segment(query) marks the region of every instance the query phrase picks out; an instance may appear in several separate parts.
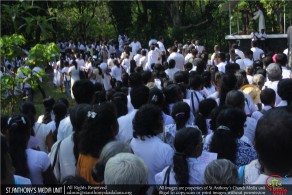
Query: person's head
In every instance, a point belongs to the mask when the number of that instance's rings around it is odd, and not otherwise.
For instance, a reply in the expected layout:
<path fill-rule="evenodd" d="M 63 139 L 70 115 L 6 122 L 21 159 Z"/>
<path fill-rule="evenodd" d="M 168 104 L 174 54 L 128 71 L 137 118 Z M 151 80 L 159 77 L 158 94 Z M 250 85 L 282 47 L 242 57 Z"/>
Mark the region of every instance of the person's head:
<path fill-rule="evenodd" d="M 233 74 L 226 74 L 222 76 L 221 84 L 219 93 L 220 101 L 220 105 L 224 105 L 225 103 L 226 96 L 229 91 L 236 89 L 237 81 L 237 79 L 235 75 Z"/>
<path fill-rule="evenodd" d="M 286 100 L 288 105 L 292 106 L 292 79 L 283 79 L 279 81 L 277 91 L 278 95 L 283 99 L 281 100 Z"/>
<path fill-rule="evenodd" d="M 199 73 L 195 72 L 191 72 L 190 75 L 189 81 L 189 85 L 192 90 L 201 90 L 203 86 L 204 82 L 203 78 L 202 77 Z"/>
<path fill-rule="evenodd" d="M 122 92 L 115 92 L 111 97 L 110 99 L 113 104 L 115 105 L 117 112 L 117 117 L 119 117 L 127 114 L 128 113 L 127 102 L 128 101 L 127 98 L 126 94 L 125 94 Z"/>
<path fill-rule="evenodd" d="M 76 70 L 78 67 L 78 65 L 76 61 L 74 59 L 71 63 L 71 66 L 74 66 Z"/>
<path fill-rule="evenodd" d="M 218 153 L 218 159 L 227 159 L 235 163 L 237 151 L 237 139 L 239 139 L 243 134 L 244 128 L 244 124 L 246 120 L 246 117 L 245 112 L 236 108 L 227 108 L 222 110 L 221 110 L 216 120 L 217 129 L 214 132 L 210 145 L 210 152 L 213 152 Z"/>
<path fill-rule="evenodd" d="M 260 88 L 258 89 L 262 89 L 262 88 L 265 82 L 265 77 L 261 74 L 255 74 L 253 77 L 253 84 L 254 84 Z"/>
<path fill-rule="evenodd" d="M 73 136 L 73 140 L 74 144 L 73 151 L 76 161 L 78 160 L 78 150 L 79 136 L 82 129 L 82 127 L 89 111 L 91 110 L 92 106 L 91 106 L 88 104 L 79 104 L 72 108 L 72 109 L 70 112 L 70 120 L 73 127 L 73 132 L 74 132 Z"/>
<path fill-rule="evenodd" d="M 18 175 L 25 177 L 29 177 L 29 171 L 27 163 L 27 159 L 26 150 L 28 141 L 30 137 L 31 132 L 31 128 L 29 119 L 24 115 L 22 114 L 18 114 L 20 115 L 15 115 L 11 116 L 8 120 L 8 133 L 9 153 L 10 153 L 13 165 L 15 168 L 15 174 Z"/>
<path fill-rule="evenodd" d="M 219 160 L 215 160 L 208 164 L 205 170 L 204 177 L 204 184 L 207 185 L 235 185 L 239 184 L 239 177 L 237 169 L 237 166 L 229 160 L 225 159 L 217 159 Z"/>
<path fill-rule="evenodd" d="M 273 60 L 271 56 L 268 56 L 264 57 L 262 61 L 263 61 L 263 65 L 264 67 L 268 67 L 269 65 L 269 64 L 273 63 Z"/>
<path fill-rule="evenodd" d="M 92 110 L 87 112 L 87 116 L 84 122 L 80 135 L 79 148 L 79 152 L 86 155 L 90 155 L 96 158 L 98 158 L 103 147 L 106 144 L 114 139 L 118 131 L 118 124 L 116 111 L 115 106 L 111 103 L 106 102 L 99 105 L 93 106 Z"/>
<path fill-rule="evenodd" d="M 174 120 L 176 124 L 176 129 L 178 130 L 184 127 L 185 127 L 186 124 L 190 116 L 190 106 L 186 103 L 182 101 L 175 103 L 173 106 L 171 115 Z"/>
<path fill-rule="evenodd" d="M 266 88 L 262 90 L 260 95 L 260 99 L 263 104 L 267 106 L 268 105 L 273 107 L 275 106 L 276 94 L 274 90 L 270 88 Z"/>
<path fill-rule="evenodd" d="M 175 178 L 178 184 L 181 185 L 185 186 L 189 184 L 189 169 L 188 165 L 187 158 L 197 158 L 201 156 L 203 147 L 202 146 L 202 135 L 200 130 L 196 129 L 197 128 L 187 127 L 189 128 L 184 128 L 177 132 L 174 139 L 174 147 L 176 151 L 173 157 L 173 169 L 175 174 Z"/>
<path fill-rule="evenodd" d="M 276 63 L 280 65 L 281 66 L 286 66 L 288 60 L 286 54 L 282 53 L 278 53 L 276 57 Z"/>
<path fill-rule="evenodd" d="M 233 74 L 239 70 L 240 70 L 240 65 L 236 63 L 228 63 L 227 65 L 226 63 L 225 69 L 225 73 L 228 74 Z"/>
<path fill-rule="evenodd" d="M 279 65 L 275 63 L 271 63 L 271 65 L 270 63 L 266 69 L 268 77 L 270 81 L 277 81 L 281 79 L 282 79 L 282 71 Z"/>
<path fill-rule="evenodd" d="M 257 40 L 253 40 L 251 43 L 251 47 L 258 47 L 258 43 Z"/>
<path fill-rule="evenodd" d="M 101 152 L 98 163 L 93 167 L 92 174 L 93 179 L 97 182 L 102 182 L 104 179 L 104 172 L 105 166 L 109 159 L 117 154 L 122 153 L 133 153 L 133 152 L 129 144 L 127 143 L 122 142 L 118 141 L 114 141 L 110 142 L 104 146 Z"/>
<path fill-rule="evenodd" d="M 55 103 L 55 99 L 51 97 L 47 97 L 49 98 L 45 98 L 43 101 L 43 103 L 45 110 L 44 116 L 42 122 L 43 123 L 47 124 L 48 123 L 52 120 L 51 115 L 51 113 L 53 109 Z"/>
<path fill-rule="evenodd" d="M 247 50 L 244 52 L 245 58 L 252 59 L 253 57 L 253 51 L 249 50 Z"/>
<path fill-rule="evenodd" d="M 182 83 L 186 85 L 188 85 L 189 81 L 189 73 L 184 71 L 179 71 L 175 73 L 174 76 L 173 80 L 175 84 L 176 83 L 177 84 Z"/>
<path fill-rule="evenodd" d="M 172 60 L 169 60 L 168 66 L 169 64 L 169 69 L 173 69 L 174 68 L 176 63 L 174 59 L 170 59 Z"/>
<path fill-rule="evenodd" d="M 30 121 L 31 127 L 32 129 L 35 123 L 36 108 L 35 107 L 33 103 L 31 102 L 24 102 L 20 107 L 20 113 L 21 113 L 27 116 Z"/>
<path fill-rule="evenodd" d="M 141 107 L 137 112 L 132 122 L 133 126 L 133 137 L 142 139 L 143 140 L 147 137 L 151 137 L 155 136 L 159 134 L 163 131 L 163 122 L 162 111 L 158 106 L 151 104 L 146 104 Z"/>
<path fill-rule="evenodd" d="M 138 87 L 132 88 L 130 92 L 131 102 L 134 108 L 137 109 L 138 109 L 143 105 L 147 103 L 149 95 L 149 88 L 148 88 L 145 86 L 140 86 Z"/>
<path fill-rule="evenodd" d="M 143 79 L 142 77 L 144 76 L 139 73 L 133 73 L 131 74 L 130 75 L 128 79 L 129 86 L 133 88 L 136 87 L 141 86 L 142 84 Z"/>
<path fill-rule="evenodd" d="M 65 118 L 67 114 L 67 106 L 62 102 L 60 101 L 58 102 L 54 105 L 53 112 L 55 116 L 56 130 L 57 131 L 61 120 Z"/>
<path fill-rule="evenodd" d="M 14 179 L 15 169 L 13 166 L 12 160 L 10 155 L 9 153 L 9 149 L 6 137 L 5 136 L 1 134 L 0 137 L 1 135 L 1 185 L 14 185 Z"/>
<path fill-rule="evenodd" d="M 238 44 L 234 43 L 233 45 L 232 43 L 232 48 L 234 49 L 238 49 L 238 47 L 239 49 Z"/>
<path fill-rule="evenodd" d="M 212 116 L 211 115 L 212 110 L 216 108 L 217 107 L 217 103 L 214 99 L 210 98 L 202 100 L 199 104 L 199 108 L 198 113 L 195 119 L 195 123 L 199 128 L 202 132 L 203 135 L 207 135 L 208 133 L 208 128 L 206 123 L 206 119 L 208 119 Z"/>
<path fill-rule="evenodd" d="M 105 185 L 109 185 L 108 188 L 114 190 L 121 192 L 127 192 L 131 191 L 134 194 L 145 194 L 147 189 L 146 185 L 148 184 L 148 170 L 146 165 L 143 160 L 139 157 L 133 154 L 129 153 L 120 153 L 109 159 L 105 166 L 104 177 L 104 181 Z"/>
<path fill-rule="evenodd" d="M 84 79 L 83 80 L 79 80 L 75 82 L 72 88 L 72 90 L 76 103 L 79 104 L 83 103 L 87 104 L 91 104 L 93 99 L 94 93 L 94 85 L 90 80 Z"/>
<path fill-rule="evenodd" d="M 292 171 L 292 133 L 291 129 L 292 123 L 292 109 L 291 105 L 286 107 L 278 107 L 270 110 L 259 120 L 256 128 L 255 137 L 255 148 L 257 152 L 259 161 L 265 173 L 271 175 L 275 174 L 280 175 L 291 175 Z"/>
<path fill-rule="evenodd" d="M 257 60 L 253 62 L 253 66 L 252 66 L 254 70 L 262 69 L 263 67 L 263 62 L 259 60 Z"/>
<path fill-rule="evenodd" d="M 150 89 L 148 103 L 156 105 L 162 108 L 162 107 L 164 103 L 164 95 L 162 91 L 163 90 L 158 89 L 160 88 L 154 87 Z"/>
<path fill-rule="evenodd" d="M 174 84 L 170 84 L 168 85 L 164 88 L 165 102 L 165 106 L 168 106 L 170 104 L 176 103 L 176 102 L 184 100 L 183 99 L 183 94 L 180 87 L 178 85 Z M 166 113 L 169 114 L 170 114 L 169 111 L 165 110 Z"/>
<path fill-rule="evenodd" d="M 221 52 L 217 54 L 217 63 L 225 62 L 226 58 L 226 56 L 224 52 Z"/>
<path fill-rule="evenodd" d="M 225 104 L 243 110 L 245 105 L 245 98 L 244 94 L 240 91 L 236 90 L 232 90 L 228 92 L 225 100 Z"/>

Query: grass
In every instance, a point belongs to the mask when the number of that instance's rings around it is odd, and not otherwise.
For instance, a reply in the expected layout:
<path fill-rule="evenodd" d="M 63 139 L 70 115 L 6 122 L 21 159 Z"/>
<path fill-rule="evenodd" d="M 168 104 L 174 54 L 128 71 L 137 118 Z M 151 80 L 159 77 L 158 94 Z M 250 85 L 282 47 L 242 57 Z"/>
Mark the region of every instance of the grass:
<path fill-rule="evenodd" d="M 65 88 L 64 88 L 62 93 L 60 87 L 55 87 L 53 83 L 53 71 L 50 69 L 46 71 L 47 75 L 48 76 L 43 79 L 43 88 L 45 92 L 47 97 L 53 97 L 56 101 L 61 98 L 66 98 L 68 99 L 70 105 L 69 108 L 70 108 L 76 104 L 75 101 L 70 98 L 67 98 L 66 96 Z M 41 92 L 40 93 L 39 89 L 35 89 L 34 98 L 33 102 L 36 108 L 36 118 L 44 113 L 43 98 Z M 8 113 L 12 115 L 13 114 L 19 113 L 19 106 L 16 106 L 13 112 L 14 113 Z M 1 109 L 5 108 L 5 105 L 1 105 Z M 19 102 L 18 105 L 21 105 L 21 102 Z"/>

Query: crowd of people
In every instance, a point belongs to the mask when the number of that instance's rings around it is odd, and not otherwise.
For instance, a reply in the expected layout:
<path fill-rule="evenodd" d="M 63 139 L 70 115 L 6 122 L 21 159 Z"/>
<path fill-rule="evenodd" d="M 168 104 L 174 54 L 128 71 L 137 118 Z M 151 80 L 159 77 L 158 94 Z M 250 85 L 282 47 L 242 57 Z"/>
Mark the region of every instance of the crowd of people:
<path fill-rule="evenodd" d="M 164 39 L 161 35 L 158 40 L 152 38 L 149 42 L 149 48 L 143 49 L 140 42 L 134 38 L 132 42 L 124 35 L 120 35 L 118 41 L 121 47 L 115 48 L 110 42 L 102 41 L 97 45 L 90 43 L 59 42 L 61 49 L 60 61 L 50 63 L 54 69 L 54 84 L 65 88 L 67 98 L 73 98 L 76 102 L 76 106 L 70 106 L 66 98 L 56 99 L 44 95 L 43 103 L 45 112 L 41 116 L 36 116 L 36 108 L 32 101 L 24 101 L 20 107 L 19 113 L 15 113 L 10 116 L 1 116 L 1 184 L 88 184 L 97 185 L 122 184 L 110 187 L 126 192 L 130 187 L 136 194 L 155 193 L 156 188 L 148 189 L 147 184 L 177 185 L 182 186 L 205 184 L 264 184 L 270 175 L 289 176 L 284 182 L 292 184 L 291 172 L 292 168 L 292 74 L 287 65 L 287 55 L 283 53 L 266 53 L 258 47 L 257 42 L 253 41 L 249 50 L 243 52 L 235 43 L 228 53 L 223 53 L 218 45 L 214 46 L 214 53 L 210 56 L 197 39 L 183 45 L 176 41 L 168 50 L 164 45 Z"/>

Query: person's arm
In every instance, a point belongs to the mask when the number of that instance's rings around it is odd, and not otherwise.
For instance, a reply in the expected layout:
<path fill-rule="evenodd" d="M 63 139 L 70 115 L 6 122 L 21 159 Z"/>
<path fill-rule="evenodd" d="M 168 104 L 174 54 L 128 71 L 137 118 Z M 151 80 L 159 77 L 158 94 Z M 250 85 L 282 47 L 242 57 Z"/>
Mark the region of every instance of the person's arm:
<path fill-rule="evenodd" d="M 253 20 L 254 19 L 255 20 L 259 18 L 260 14 L 260 11 L 256 11 L 254 14 Z"/>

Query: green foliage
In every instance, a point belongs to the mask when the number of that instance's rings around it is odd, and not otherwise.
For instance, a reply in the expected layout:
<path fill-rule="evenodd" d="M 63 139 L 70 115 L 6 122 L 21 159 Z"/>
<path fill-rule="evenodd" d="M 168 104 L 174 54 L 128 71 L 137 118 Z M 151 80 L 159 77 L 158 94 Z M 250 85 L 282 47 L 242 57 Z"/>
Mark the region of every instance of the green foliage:
<path fill-rule="evenodd" d="M 59 46 L 58 46 L 54 43 L 49 43 L 48 45 L 42 44 L 38 44 L 31 48 L 28 54 L 28 60 L 25 64 L 34 66 L 36 65 L 45 68 L 48 64 L 49 61 L 55 60 L 59 58 L 60 50 Z"/>
<path fill-rule="evenodd" d="M 17 56 L 21 56 L 23 55 L 23 51 L 21 50 L 20 46 L 23 46 L 26 42 L 25 38 L 21 35 L 15 34 L 11 35 L 13 36 L 9 36 L 5 35 L 1 37 L 0 38 L 0 48 L 1 52 L 2 60 L 4 60 L 3 57 L 9 61 L 10 61 L 14 60 Z"/>

